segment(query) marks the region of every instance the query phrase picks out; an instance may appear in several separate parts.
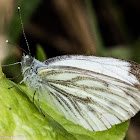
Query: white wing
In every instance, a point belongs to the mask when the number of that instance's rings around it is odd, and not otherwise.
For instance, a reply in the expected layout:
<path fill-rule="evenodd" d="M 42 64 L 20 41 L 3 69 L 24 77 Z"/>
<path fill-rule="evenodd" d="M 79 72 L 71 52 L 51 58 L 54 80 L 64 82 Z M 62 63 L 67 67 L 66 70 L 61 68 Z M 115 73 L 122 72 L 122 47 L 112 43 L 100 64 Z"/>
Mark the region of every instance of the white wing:
<path fill-rule="evenodd" d="M 38 75 L 42 77 L 42 90 L 48 90 L 48 93 L 45 98 L 49 103 L 61 113 L 65 115 L 67 119 L 75 123 L 80 125 L 89 130 L 96 131 L 100 131 L 108 129 L 113 125 L 118 124 L 129 119 L 137 113 L 140 109 L 140 95 L 138 75 L 137 73 L 140 66 L 133 62 L 129 62 L 122 60 L 110 58 L 106 58 L 89 56 L 63 56 L 47 60 L 47 66 L 48 65 L 47 69 L 42 68 L 38 71 Z M 45 73 L 45 76 L 41 73 Z M 46 86 L 46 82 L 48 83 Z"/>

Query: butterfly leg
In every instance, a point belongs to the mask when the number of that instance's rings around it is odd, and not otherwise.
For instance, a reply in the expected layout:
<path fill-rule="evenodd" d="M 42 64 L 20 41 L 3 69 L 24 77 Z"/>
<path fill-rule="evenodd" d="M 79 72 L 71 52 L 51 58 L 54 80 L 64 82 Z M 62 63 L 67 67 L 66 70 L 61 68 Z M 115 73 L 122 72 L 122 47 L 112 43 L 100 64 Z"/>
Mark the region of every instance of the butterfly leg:
<path fill-rule="evenodd" d="M 24 78 L 21 82 L 15 85 L 8 88 L 9 89 L 16 87 L 21 84 L 26 80 Z"/>
<path fill-rule="evenodd" d="M 33 95 L 33 104 L 34 102 L 34 98 L 36 93 L 36 89 Z"/>
<path fill-rule="evenodd" d="M 40 112 L 43 114 L 44 118 L 46 116 L 44 115 L 40 106 L 39 95 L 39 87 L 38 90 L 38 100 L 39 108 Z"/>

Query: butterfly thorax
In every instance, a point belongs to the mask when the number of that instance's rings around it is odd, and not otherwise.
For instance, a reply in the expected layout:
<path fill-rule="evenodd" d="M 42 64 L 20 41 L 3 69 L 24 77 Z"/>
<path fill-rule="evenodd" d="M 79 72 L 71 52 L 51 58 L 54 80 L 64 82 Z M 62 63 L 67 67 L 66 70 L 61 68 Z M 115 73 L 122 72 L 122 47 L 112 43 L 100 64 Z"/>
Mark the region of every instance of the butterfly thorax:
<path fill-rule="evenodd" d="M 25 80 L 24 81 L 28 87 L 35 89 L 39 88 L 40 86 L 40 82 L 41 82 L 37 74 L 38 73 L 38 69 L 41 67 L 45 66 L 44 63 L 39 61 L 33 57 L 29 55 L 23 55 L 21 62 L 21 64 L 22 74 Z"/>

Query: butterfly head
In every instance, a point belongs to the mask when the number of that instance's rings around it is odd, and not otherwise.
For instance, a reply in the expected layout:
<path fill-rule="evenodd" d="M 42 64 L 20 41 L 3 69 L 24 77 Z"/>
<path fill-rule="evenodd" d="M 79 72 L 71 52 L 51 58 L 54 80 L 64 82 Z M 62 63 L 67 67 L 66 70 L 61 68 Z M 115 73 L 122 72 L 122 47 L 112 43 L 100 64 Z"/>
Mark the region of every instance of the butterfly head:
<path fill-rule="evenodd" d="M 31 66 L 32 62 L 33 64 L 34 59 L 35 58 L 30 55 L 23 55 L 21 62 L 22 62 L 22 65 L 27 66 Z"/>
<path fill-rule="evenodd" d="M 31 69 L 31 68 L 34 64 L 34 60 L 35 58 L 30 55 L 23 55 L 21 62 L 22 70 L 23 73 L 26 73 L 24 72 Z"/>
<path fill-rule="evenodd" d="M 36 73 L 38 72 L 38 68 L 43 67 L 45 66 L 46 68 L 46 66 L 45 63 L 39 61 L 30 55 L 23 55 L 21 62 L 21 64 L 22 72 L 24 76 L 31 75 L 31 73 L 37 74 Z"/>
<path fill-rule="evenodd" d="M 39 85 L 37 81 L 38 80 L 37 77 L 38 70 L 41 66 L 42 67 L 46 66 L 44 63 L 39 61 L 30 55 L 23 55 L 21 62 L 21 66 L 23 77 L 25 78 L 24 82 L 28 85 L 28 87 L 34 88 L 35 89 L 39 87 Z"/>

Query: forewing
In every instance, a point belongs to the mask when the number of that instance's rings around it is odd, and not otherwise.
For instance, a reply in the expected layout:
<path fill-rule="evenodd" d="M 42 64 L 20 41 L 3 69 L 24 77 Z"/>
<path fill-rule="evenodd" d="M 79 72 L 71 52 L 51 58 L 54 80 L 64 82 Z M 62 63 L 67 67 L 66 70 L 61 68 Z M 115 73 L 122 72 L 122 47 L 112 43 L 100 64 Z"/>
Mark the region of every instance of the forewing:
<path fill-rule="evenodd" d="M 48 91 L 47 95 L 46 100 L 69 120 L 75 123 L 80 125 L 89 130 L 96 131 L 100 131 L 108 129 L 113 125 L 118 124 L 122 122 L 127 120 L 133 116 L 139 111 L 140 107 L 140 92 L 138 87 L 139 83 L 135 75 L 131 73 L 125 77 L 125 80 L 117 78 L 114 75 L 119 72 L 113 71 L 112 75 L 108 75 L 109 68 L 107 73 L 98 71 L 98 72 L 93 70 L 84 68 L 78 65 L 68 66 L 60 65 L 50 65 L 48 69 L 40 70 L 39 75 L 44 75 L 45 72 L 44 84 L 42 84 L 42 89 Z M 121 69 L 125 73 L 129 71 L 126 68 L 130 68 L 125 64 L 130 62 L 122 62 L 124 65 L 120 65 L 119 63 L 112 65 L 112 70 L 117 68 Z M 104 65 L 103 71 L 105 71 L 107 65 Z M 126 81 L 126 78 L 134 80 L 131 81 Z M 120 67 L 115 65 L 119 64 Z M 134 82 L 135 79 L 135 84 Z"/>
<path fill-rule="evenodd" d="M 117 59 L 105 57 L 88 56 L 76 55 L 68 55 L 64 56 L 60 56 L 52 58 L 47 60 L 46 63 L 49 69 L 50 68 L 54 66 L 57 67 L 61 66 L 74 67 L 87 70 L 92 71 L 110 76 L 118 79 L 131 84 L 132 83 L 134 84 L 138 82 L 139 84 L 139 80 L 136 79 L 140 77 L 139 75 L 140 71 L 140 65 L 137 64 L 131 61 L 128 61 Z"/>

